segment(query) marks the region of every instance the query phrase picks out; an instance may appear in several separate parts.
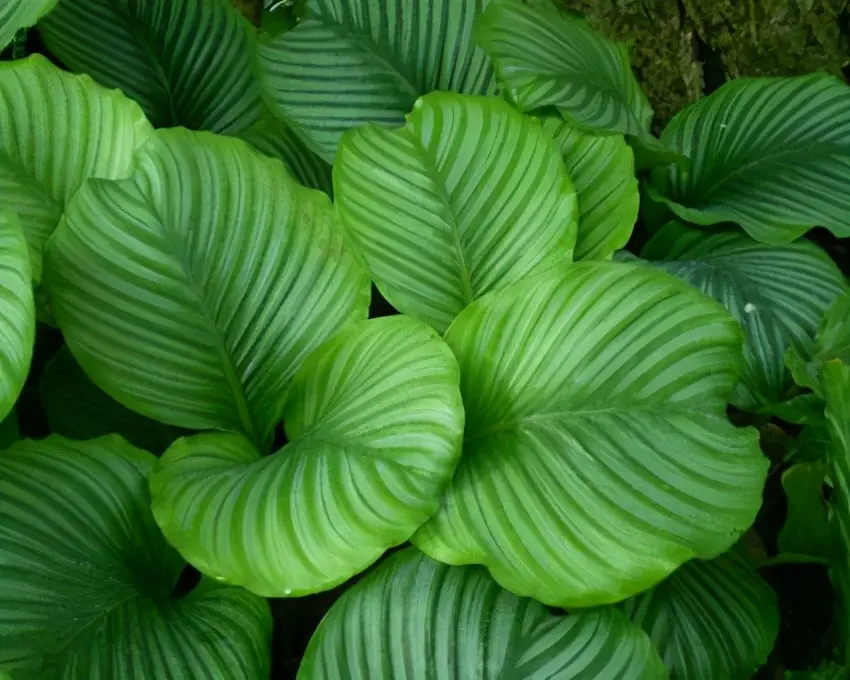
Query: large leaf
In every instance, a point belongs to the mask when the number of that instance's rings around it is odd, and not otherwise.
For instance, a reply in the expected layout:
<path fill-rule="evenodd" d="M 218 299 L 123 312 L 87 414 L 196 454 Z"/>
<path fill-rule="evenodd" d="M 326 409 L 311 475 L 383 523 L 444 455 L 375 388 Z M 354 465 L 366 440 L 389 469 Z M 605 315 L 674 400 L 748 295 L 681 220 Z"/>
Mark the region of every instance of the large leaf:
<path fill-rule="evenodd" d="M 49 266 L 46 279 L 56 317 L 71 351 L 95 384 L 130 409 L 162 422 L 193 429 L 218 428 L 243 432 L 258 445 L 266 446 L 282 412 L 286 389 L 295 371 L 311 350 L 352 319 L 366 317 L 369 296 L 367 279 L 342 248 L 328 196 L 299 186 L 279 161 L 264 157 L 239 140 L 177 129 L 157 132 L 139 153 L 134 175 L 122 182 L 91 181 L 76 195 L 48 250 Z"/>
<path fill-rule="evenodd" d="M 728 231 L 712 234 L 671 222 L 659 231 L 643 249 L 641 255 L 719 301 L 741 324 L 747 339 L 744 348 L 746 365 L 734 398 L 735 404 L 744 410 L 781 402 L 792 384 L 791 375 L 785 364 L 785 356 L 789 348 L 803 345 L 815 332 L 822 316 L 837 296 L 848 289 L 843 275 L 827 254 L 811 242 L 803 241 L 785 246 L 765 246 L 737 231 Z"/>
<path fill-rule="evenodd" d="M 487 0 L 346 0 L 308 0 L 308 15 L 294 29 L 268 41 L 260 48 L 261 80 L 267 99 L 277 114 L 311 140 L 311 145 L 332 163 L 339 140 L 345 131 L 370 122 L 392 127 L 401 125 L 419 96 L 435 90 L 482 94 L 495 90 L 491 65 L 485 54 L 472 43 L 473 24 Z"/>
<path fill-rule="evenodd" d="M 476 25 L 476 40 L 491 57 L 498 76 L 507 96 L 524 112 L 555 106 L 565 119 L 582 129 L 606 133 L 617 133 L 646 137 L 653 110 L 631 71 L 626 45 L 609 41 L 593 31 L 584 20 L 564 13 L 551 2 L 525 3 L 520 0 L 493 0 Z"/>
<path fill-rule="evenodd" d="M 460 453 L 463 419 L 457 364 L 448 347 L 430 328 L 409 318 L 397 316 L 362 322 L 340 332 L 312 355 L 294 381 L 283 417 L 289 442 L 281 451 L 264 459 L 239 435 L 201 435 L 179 441 L 165 454 L 152 481 L 153 511 L 168 540 L 194 565 L 206 573 L 267 596 L 296 596 L 331 588 L 367 567 L 388 548 L 402 543 L 438 509 L 440 494 L 454 471 Z"/>
<path fill-rule="evenodd" d="M 0 63 L 0 193 L 3 203 L 2 208 L 16 211 L 21 221 L 30 251 L 32 274 L 36 282 L 41 279 L 43 246 L 55 228 L 69 200 L 88 177 L 115 178 L 126 177 L 130 171 L 133 152 L 150 136 L 151 128 L 138 106 L 117 92 L 105 90 L 86 77 L 75 76 L 58 69 L 40 55 L 34 55 L 24 60 Z"/>
<path fill-rule="evenodd" d="M 779 612 L 775 593 L 743 556 L 734 550 L 712 561 L 694 560 L 684 565 L 658 586 L 626 602 L 624 606 L 628 616 L 645 630 L 658 650 L 670 672 L 670 680 L 690 680 L 700 678 L 715 680 L 748 680 L 760 665 L 765 663 L 773 647 L 779 628 Z"/>
<path fill-rule="evenodd" d="M 513 592 L 566 608 L 616 602 L 651 587 L 691 557 L 713 558 L 726 550 L 754 520 L 768 463 L 758 449 L 756 430 L 734 428 L 725 417 L 726 399 L 738 379 L 742 333 L 723 307 L 670 276 L 647 266 L 587 261 L 526 281 L 473 302 L 457 319 L 445 335 L 461 366 L 461 386 L 467 418 L 463 456 L 438 513 L 412 540 L 429 555 L 451 564 L 480 563 L 488 567 L 498 582 Z"/>
<path fill-rule="evenodd" d="M 119 88 L 140 104 L 152 122 L 159 127 L 179 126 L 222 133 L 234 133 L 244 130 L 257 119 L 261 109 L 258 84 L 252 72 L 256 43 L 251 27 L 228 0 L 62 0 L 54 11 L 39 23 L 39 30 L 49 49 L 74 71 L 86 72 L 106 87 Z"/>
<path fill-rule="evenodd" d="M 27 377 L 33 352 L 35 329 L 35 316 L 30 264 L 27 246 L 23 231 L 16 215 L 0 210 L 0 420 L 4 419 L 13 408 Z"/>
<path fill-rule="evenodd" d="M 520 114 L 499 99 L 436 93 L 421 98 L 404 128 L 393 131 L 373 125 L 346 134 L 341 144 L 334 170 L 335 197 L 343 225 L 384 297 L 399 311 L 421 319 L 442 332 L 465 306 L 485 293 L 561 263 L 571 262 L 578 213 L 576 194 L 554 146 L 538 122 Z"/>
<path fill-rule="evenodd" d="M 632 624 L 615 607 L 556 618 L 543 605 L 501 589 L 480 567 L 453 567 L 431 560 L 412 548 L 391 556 L 374 572 L 344 594 L 325 617 L 309 644 L 298 674 L 298 680 L 371 680 L 378 677 L 399 680 L 546 680 L 660 680 L 668 676 L 645 634 Z"/>
<path fill-rule="evenodd" d="M 11 42 L 19 29 L 33 26 L 39 18 L 43 16 L 54 8 L 58 0 L 1 0 L 0 5 L 0 50 L 5 49 Z"/>
<path fill-rule="evenodd" d="M 850 194 L 845 190 L 850 179 L 850 88 L 836 77 L 820 74 L 789 78 L 738 79 L 724 85 L 719 90 L 677 115 L 662 133 L 662 142 L 691 159 L 692 167 L 688 172 L 674 166 L 658 169 L 653 176 L 655 198 L 664 200 L 679 216 L 696 224 L 708 225 L 724 222 L 738 222 L 754 239 L 771 244 L 788 244 L 814 226 L 825 226 L 838 236 L 850 236 Z"/>
<path fill-rule="evenodd" d="M 19 442 L 0 457 L 0 669 L 11 671 L 16 680 L 90 680 L 95 677 L 122 680 L 233 678 L 251 680 L 269 676 L 271 619 L 266 602 L 246 592 L 205 581 L 184 598 L 171 595 L 184 564 L 160 534 L 150 512 L 147 478 L 155 459 L 115 436 L 79 443 L 54 436 L 46 440 Z"/>
<path fill-rule="evenodd" d="M 553 136 L 559 148 L 569 175 L 578 194 L 579 212 L 578 233 L 574 256 L 576 260 L 593 259 L 609 259 L 615 251 L 625 246 L 629 239 L 638 216 L 640 196 L 636 178 L 633 152 L 621 135 L 600 135 L 586 134 L 570 124 L 555 118 L 548 118 L 543 121 L 544 130 Z"/>

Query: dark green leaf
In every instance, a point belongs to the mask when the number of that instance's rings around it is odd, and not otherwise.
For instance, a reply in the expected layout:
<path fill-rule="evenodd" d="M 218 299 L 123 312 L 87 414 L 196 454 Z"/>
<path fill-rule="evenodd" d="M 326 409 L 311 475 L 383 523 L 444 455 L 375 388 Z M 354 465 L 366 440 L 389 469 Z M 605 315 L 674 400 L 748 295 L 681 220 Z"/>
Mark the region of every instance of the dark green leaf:
<path fill-rule="evenodd" d="M 777 543 L 780 553 L 787 553 L 809 556 L 825 560 L 831 555 L 828 521 L 828 511 L 824 497 L 826 465 L 824 460 L 797 463 L 782 473 L 782 483 L 787 499 L 787 516 L 784 524 L 778 535 Z"/>

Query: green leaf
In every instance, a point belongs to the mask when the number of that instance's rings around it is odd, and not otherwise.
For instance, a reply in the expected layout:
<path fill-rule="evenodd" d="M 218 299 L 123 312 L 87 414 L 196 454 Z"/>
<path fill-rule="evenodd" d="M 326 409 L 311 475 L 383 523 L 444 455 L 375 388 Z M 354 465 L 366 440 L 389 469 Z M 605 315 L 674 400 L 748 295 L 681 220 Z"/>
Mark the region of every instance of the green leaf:
<path fill-rule="evenodd" d="M 593 31 L 584 20 L 564 13 L 551 3 L 526 4 L 517 0 L 493 0 L 478 21 L 475 34 L 477 41 L 491 57 L 499 80 L 510 100 L 523 112 L 555 106 L 565 119 L 581 129 L 603 133 L 618 133 L 640 137 L 647 136 L 652 114 L 651 106 L 631 71 L 626 44 L 610 42 Z"/>
<path fill-rule="evenodd" d="M 792 424 L 805 425 L 822 425 L 824 419 L 822 398 L 813 393 L 802 393 L 789 398 L 784 401 L 766 405 L 756 410 L 756 413 L 773 416 Z"/>
<path fill-rule="evenodd" d="M 769 461 L 760 454 L 755 429 L 735 429 L 725 417 L 726 399 L 737 381 L 741 360 L 741 331 L 722 306 L 663 272 L 644 265 L 586 262 L 522 282 L 474 302 L 455 321 L 445 336 L 459 360 L 466 419 L 464 454 L 438 514 L 414 536 L 413 542 L 432 557 L 451 564 L 484 563 L 499 583 L 515 593 L 567 608 L 616 602 L 653 586 L 691 557 L 713 558 L 727 550 L 755 518 Z"/>
<path fill-rule="evenodd" d="M 747 339 L 744 348 L 746 365 L 733 401 L 740 408 L 749 410 L 782 401 L 793 383 L 783 358 L 790 347 L 803 345 L 815 331 L 822 316 L 836 297 L 848 289 L 842 274 L 827 254 L 811 242 L 802 241 L 785 246 L 766 246 L 734 230 L 709 234 L 671 222 L 659 231 L 644 248 L 641 255 L 656 265 L 677 276 L 719 301 L 741 324 Z"/>
<path fill-rule="evenodd" d="M 67 347 L 63 346 L 50 361 L 42 374 L 39 386 L 41 401 L 52 432 L 75 440 L 85 440 L 115 433 L 119 434 L 135 446 L 159 455 L 182 434 L 179 430 L 147 418 L 124 407 L 94 385 L 73 357 Z"/>
<path fill-rule="evenodd" d="M 828 511 L 824 495 L 826 467 L 824 461 L 819 461 L 797 463 L 782 473 L 782 485 L 786 495 L 788 508 L 785 522 L 778 535 L 777 546 L 780 553 L 788 553 L 826 559 L 831 554 L 828 524 Z"/>
<path fill-rule="evenodd" d="M 246 129 L 257 119 L 261 109 L 259 87 L 252 71 L 257 44 L 253 29 L 228 0 L 62 0 L 54 11 L 38 24 L 45 45 L 65 64 L 74 71 L 87 73 L 104 86 L 119 89 L 139 103 L 156 127 L 184 126 L 193 129 L 234 134 Z"/>
<path fill-rule="evenodd" d="M 584 133 L 567 123 L 550 117 L 542 122 L 544 130 L 553 136 L 562 155 L 565 166 L 578 194 L 579 214 L 578 233 L 574 256 L 576 260 L 593 259 L 610 259 L 615 251 L 625 246 L 629 239 L 638 216 L 640 197 L 635 172 L 633 152 L 621 135 L 598 136 Z"/>
<path fill-rule="evenodd" d="M 378 677 L 399 680 L 469 680 L 550 678 L 560 680 L 582 679 L 659 680 L 668 677 L 662 663 L 645 634 L 630 623 L 616 607 L 555 617 L 540 603 L 517 596 L 501 588 L 479 567 L 451 567 L 428 558 L 413 548 L 392 555 L 372 573 L 344 594 L 326 615 L 310 642 L 298 674 L 298 680 L 371 680 Z"/>
<path fill-rule="evenodd" d="M 184 598 L 174 598 L 171 593 L 185 564 L 162 537 L 150 512 L 147 479 L 155 458 L 112 436 L 81 443 L 53 436 L 43 441 L 21 441 L 0 456 L 0 617 L 0 669 L 11 672 L 16 680 L 89 680 L 96 677 L 120 680 L 236 678 L 250 680 L 269 676 L 271 617 L 266 602 L 244 591 L 204 582 Z"/>
<path fill-rule="evenodd" d="M 445 343 L 429 327 L 401 315 L 362 322 L 340 332 L 308 358 L 293 384 L 284 414 L 288 444 L 276 454 L 263 458 L 238 435 L 210 434 L 183 439 L 166 452 L 151 482 L 154 515 L 167 538 L 190 562 L 203 572 L 266 596 L 297 596 L 332 588 L 373 563 L 386 549 L 404 542 L 438 509 L 440 495 L 453 473 L 459 456 L 464 421 L 457 363 Z"/>
<path fill-rule="evenodd" d="M 0 450 L 5 450 L 20 439 L 19 427 L 15 411 L 13 409 L 0 423 Z"/>
<path fill-rule="evenodd" d="M 332 187 L 331 166 L 310 150 L 298 136 L 283 122 L 271 119 L 264 119 L 255 124 L 241 135 L 243 139 L 268 156 L 279 159 L 301 183 L 308 187 L 321 190 L 332 196 Z"/>
<path fill-rule="evenodd" d="M 36 325 L 31 270 L 26 240 L 20 222 L 15 214 L 0 209 L 0 420 L 4 420 L 13 408 L 27 378 L 32 357 Z M 0 175 L 0 186 L 2 186 L 2 175 Z"/>
<path fill-rule="evenodd" d="M 695 224 L 708 225 L 731 221 L 741 225 L 749 235 L 761 242 L 777 245 L 790 243 L 814 226 L 825 226 L 838 236 L 850 236 L 850 194 L 845 190 L 850 177 L 850 88 L 836 77 L 817 74 L 790 78 L 737 79 L 675 116 L 662 135 L 662 142 L 691 159 L 692 167 L 687 172 L 673 165 L 656 170 L 653 176 L 654 197 L 667 203 L 682 218 Z"/>
<path fill-rule="evenodd" d="M 118 92 L 104 90 L 85 76 L 76 76 L 60 70 L 39 54 L 23 60 L 0 63 L 0 193 L 3 197 L 3 208 L 16 212 L 21 221 L 30 251 L 32 274 L 36 282 L 41 280 L 43 247 L 58 223 L 69 200 L 88 177 L 119 178 L 129 175 L 134 151 L 144 143 L 152 132 L 139 107 Z"/>
<path fill-rule="evenodd" d="M 486 55 L 472 43 L 472 28 L 481 8 L 489 0 L 382 0 L 308 0 L 308 15 L 292 30 L 264 42 L 260 49 L 261 86 L 274 112 L 309 140 L 313 148 L 329 163 L 333 162 L 339 140 L 344 132 L 370 122 L 391 127 L 403 125 L 405 116 L 420 96 L 436 90 L 476 94 L 493 93 L 495 86 L 491 65 Z"/>
<path fill-rule="evenodd" d="M 712 561 L 695 560 L 685 564 L 655 588 L 625 603 L 625 613 L 646 631 L 655 645 L 669 670 L 671 680 L 690 680 L 700 678 L 715 680 L 744 680 L 750 678 L 760 665 L 765 663 L 773 647 L 779 628 L 779 615 L 777 597 L 771 588 L 745 558 L 734 550 Z"/>
<path fill-rule="evenodd" d="M 835 299 L 820 320 L 814 339 L 789 349 L 786 358 L 786 362 L 797 384 L 813 390 L 822 399 L 823 393 L 819 372 L 825 362 L 837 359 L 850 366 L 850 292 L 846 292 Z"/>
<path fill-rule="evenodd" d="M 74 197 L 65 219 L 49 244 L 46 283 L 53 299 L 53 311 L 74 356 L 99 388 L 133 411 L 162 422 L 191 429 L 215 428 L 242 432 L 258 446 L 267 447 L 280 416 L 290 380 L 310 351 L 350 321 L 367 316 L 369 281 L 343 249 L 328 196 L 299 186 L 279 161 L 266 158 L 239 140 L 175 128 L 157 132 L 139 153 L 133 177 L 120 182 L 91 181 Z"/>
<path fill-rule="evenodd" d="M 0 6 L 0 51 L 6 48 L 12 41 L 20 29 L 33 26 L 39 18 L 51 11 L 56 5 L 58 0 L 4 0 Z"/>
<path fill-rule="evenodd" d="M 576 193 L 556 150 L 541 125 L 498 99 L 435 93 L 420 99 L 404 128 L 392 131 L 373 125 L 348 133 L 341 143 L 334 171 L 334 193 L 344 229 L 365 263 L 383 296 L 398 310 L 426 322 L 442 333 L 461 310 L 485 293 L 572 259 L 578 211 Z"/>

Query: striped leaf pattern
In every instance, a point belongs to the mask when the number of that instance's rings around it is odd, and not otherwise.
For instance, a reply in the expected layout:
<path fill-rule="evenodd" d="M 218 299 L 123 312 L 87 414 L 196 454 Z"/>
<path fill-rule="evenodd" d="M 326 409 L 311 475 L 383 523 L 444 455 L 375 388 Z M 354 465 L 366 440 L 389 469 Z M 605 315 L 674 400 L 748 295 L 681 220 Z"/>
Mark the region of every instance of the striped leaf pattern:
<path fill-rule="evenodd" d="M 716 680 L 743 680 L 752 677 L 758 667 L 765 663 L 773 647 L 779 628 L 779 613 L 776 595 L 744 556 L 734 550 L 712 561 L 694 560 L 684 565 L 658 586 L 624 603 L 625 612 L 631 620 L 645 630 L 658 650 L 669 670 L 670 680 L 690 680 L 700 678 Z"/>
<path fill-rule="evenodd" d="M 575 191 L 552 141 L 537 122 L 521 114 L 499 99 L 435 92 L 420 99 L 404 128 L 392 131 L 373 125 L 348 133 L 343 139 L 334 169 L 335 198 L 344 228 L 384 297 L 399 311 L 425 321 L 442 333 L 461 310 L 483 294 L 572 259 L 578 209 Z"/>
<path fill-rule="evenodd" d="M 415 535 L 412 542 L 433 558 L 452 564 L 483 563 L 502 587 L 551 605 L 569 608 L 616 602 L 651 587 L 692 557 L 713 558 L 725 551 L 752 522 L 759 507 L 768 461 L 760 454 L 756 430 L 734 428 L 725 417 L 726 400 L 737 380 L 741 359 L 741 331 L 722 306 L 665 273 L 646 266 L 586 261 L 515 285 L 474 302 L 455 321 L 445 335 L 459 361 L 466 418 L 464 453 L 437 515 Z"/>
<path fill-rule="evenodd" d="M 263 156 L 240 140 L 181 129 L 158 131 L 138 155 L 135 174 L 121 182 L 89 181 L 75 197 L 48 250 L 47 284 L 57 321 L 75 358 L 98 387 L 132 410 L 161 422 L 192 429 L 215 428 L 242 432 L 258 446 L 266 447 L 282 412 L 285 393 L 296 370 L 311 351 L 350 320 L 366 317 L 369 298 L 368 280 L 343 249 L 327 195 L 298 186 L 280 162 Z"/>
<path fill-rule="evenodd" d="M 746 335 L 744 350 L 746 365 L 733 400 L 740 409 L 753 409 L 782 402 L 793 383 L 784 359 L 789 348 L 803 345 L 815 333 L 822 316 L 835 299 L 848 288 L 842 273 L 825 252 L 811 242 L 803 241 L 784 246 L 766 246 L 737 231 L 727 231 L 711 234 L 672 222 L 659 231 L 643 249 L 642 255 L 659 267 L 684 280 L 721 303 L 740 324 Z"/>
<path fill-rule="evenodd" d="M 0 5 L 0 50 L 5 49 L 12 41 L 18 30 L 33 26 L 39 18 L 51 11 L 56 5 L 58 0 L 4 0 Z"/>
<path fill-rule="evenodd" d="M 463 419 L 457 363 L 445 343 L 427 326 L 402 315 L 366 321 L 343 330 L 310 357 L 293 384 L 283 418 L 289 443 L 273 456 L 262 458 L 237 435 L 207 434 L 181 440 L 165 453 L 152 480 L 153 512 L 168 540 L 200 571 L 266 596 L 298 596 L 332 588 L 367 567 L 388 548 L 402 543 L 438 509 L 440 494 L 453 474 L 460 453 Z"/>
<path fill-rule="evenodd" d="M 13 213 L 0 211 L 0 420 L 4 419 L 13 408 L 27 377 L 32 356 L 36 324 L 29 258 L 25 237 L 19 221 Z"/>
<path fill-rule="evenodd" d="M 673 165 L 657 169 L 653 175 L 654 198 L 665 201 L 680 217 L 695 224 L 708 225 L 724 222 L 737 222 L 757 241 L 774 245 L 790 243 L 814 226 L 824 226 L 840 237 L 850 236 L 850 195 L 846 190 L 850 177 L 850 88 L 836 77 L 820 74 L 788 78 L 737 79 L 726 84 L 710 96 L 689 107 L 674 118 L 661 135 L 662 142 L 692 160 L 688 172 Z"/>
<path fill-rule="evenodd" d="M 584 20 L 564 13 L 552 3 L 524 3 L 518 0 L 493 0 L 476 25 L 476 42 L 490 55 L 500 83 L 509 99 L 523 111 L 532 111 L 546 107 L 556 107 L 567 121 L 584 130 L 647 137 L 653 110 L 630 69 L 627 45 L 608 41 L 590 28 Z"/>
<path fill-rule="evenodd" d="M 613 607 L 556 618 L 541 604 L 503 590 L 480 567 L 453 567 L 431 560 L 412 548 L 389 557 L 378 569 L 345 593 L 326 615 L 311 641 L 298 674 L 298 680 L 369 680 L 388 677 L 397 680 L 590 680 L 660 680 L 668 675 L 646 636 Z"/>
<path fill-rule="evenodd" d="M 33 279 L 41 281 L 43 246 L 55 229 L 70 198 L 88 177 L 119 178 L 129 175 L 133 153 L 151 135 L 151 128 L 139 107 L 119 93 L 105 90 L 86 77 L 75 76 L 58 69 L 40 55 L 33 55 L 24 60 L 0 63 L 0 194 L 3 198 L 3 208 L 16 212 L 21 221 L 29 246 Z"/>
<path fill-rule="evenodd" d="M 579 217 L 577 238 L 574 256 L 576 260 L 597 260 L 610 259 L 614 252 L 624 247 L 628 241 L 638 217 L 640 199 L 632 149 L 621 135 L 595 135 L 582 133 L 579 129 L 560 119 L 548 118 L 542 121 L 543 129 L 554 138 L 578 196 Z"/>
<path fill-rule="evenodd" d="M 87 73 L 104 86 L 119 89 L 139 103 L 152 122 L 159 127 L 179 126 L 222 133 L 239 133 L 256 121 L 261 110 L 259 87 L 253 74 L 256 40 L 251 26 L 227 0 L 62 0 L 54 11 L 39 23 L 39 30 L 47 47 L 74 71 Z"/>
<path fill-rule="evenodd" d="M 262 44 L 260 50 L 261 86 L 274 111 L 309 139 L 329 164 L 333 162 L 339 140 L 345 131 L 370 122 L 390 127 L 400 126 L 419 96 L 435 90 L 482 94 L 494 92 L 495 83 L 489 59 L 472 41 L 473 24 L 489 0 L 307 0 L 307 18 L 293 29 Z"/>
<path fill-rule="evenodd" d="M 77 443 L 54 435 L 44 441 L 20 441 L 0 457 L 0 612 L 0 669 L 10 671 L 16 680 L 59 678 L 66 680 L 147 680 L 154 678 L 201 680 L 223 677 L 250 680 L 269 676 L 271 617 L 266 602 L 244 591 L 205 582 L 180 600 L 170 594 L 184 566 L 178 554 L 164 540 L 151 516 L 147 479 L 155 459 L 115 436 Z"/>

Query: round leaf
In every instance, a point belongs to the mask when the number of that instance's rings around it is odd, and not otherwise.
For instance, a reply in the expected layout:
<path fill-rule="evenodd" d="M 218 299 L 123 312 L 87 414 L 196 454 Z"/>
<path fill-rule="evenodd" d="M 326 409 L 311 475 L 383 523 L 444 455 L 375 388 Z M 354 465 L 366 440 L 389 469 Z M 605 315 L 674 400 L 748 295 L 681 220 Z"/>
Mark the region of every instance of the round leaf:
<path fill-rule="evenodd" d="M 554 137 L 578 196 L 579 213 L 578 232 L 574 256 L 576 260 L 593 260 L 610 259 L 614 252 L 625 246 L 631 235 L 638 216 L 640 199 L 638 185 L 635 175 L 634 154 L 622 135 L 587 135 L 562 120 L 550 118 L 543 121 L 543 129 Z"/>
<path fill-rule="evenodd" d="M 140 152 L 133 177 L 121 182 L 90 181 L 75 197 L 47 252 L 50 266 L 45 279 L 52 297 L 54 313 L 71 351 L 95 384 L 128 408 L 162 422 L 193 429 L 215 428 L 238 431 L 265 448 L 280 417 L 289 381 L 310 351 L 352 319 L 366 317 L 369 297 L 368 280 L 343 249 L 327 195 L 298 186 L 280 162 L 261 155 L 239 140 L 176 129 L 158 132 Z"/>
<path fill-rule="evenodd" d="M 48 13 L 55 7 L 58 0 L 4 0 L 0 6 L 0 50 L 5 49 L 12 41 L 18 30 L 33 26 L 40 17 Z"/>
<path fill-rule="evenodd" d="M 40 55 L 34 55 L 24 60 L 0 63 L 0 194 L 3 198 L 3 207 L 16 212 L 21 221 L 30 251 L 32 274 L 36 282 L 41 280 L 43 247 L 58 223 L 69 200 L 88 177 L 111 178 L 125 177 L 130 173 L 133 154 L 149 137 L 151 129 L 141 110 L 118 92 L 105 90 L 84 76 L 76 76 L 60 70 Z"/>
<path fill-rule="evenodd" d="M 815 225 L 824 226 L 840 237 L 850 236 L 850 193 L 846 191 L 850 176 L 850 88 L 836 77 L 819 74 L 790 78 L 739 79 L 728 83 L 709 96 L 678 114 L 662 133 L 662 142 L 692 160 L 690 171 L 670 165 L 653 173 L 654 198 L 664 200 L 679 216 L 695 224 L 707 225 L 734 221 L 756 240 L 774 245 L 790 243 Z"/>
<path fill-rule="evenodd" d="M 518 594 L 566 608 L 616 602 L 651 587 L 691 557 L 714 557 L 725 551 L 752 522 L 758 509 L 768 462 L 760 453 L 755 429 L 735 429 L 725 417 L 726 398 L 735 384 L 740 366 L 741 333 L 734 320 L 715 302 L 663 272 L 642 265 L 588 262 L 525 281 L 476 301 L 459 315 L 445 336 L 458 358 L 467 420 L 463 456 L 437 515 L 414 536 L 413 542 L 432 557 L 451 564 L 484 563 L 501 585 Z"/>
<path fill-rule="evenodd" d="M 182 439 L 166 452 L 152 480 L 153 511 L 168 540 L 194 565 L 203 572 L 266 596 L 297 596 L 331 588 L 370 565 L 388 548 L 402 543 L 438 509 L 440 494 L 452 475 L 460 453 L 463 419 L 457 364 L 448 347 L 430 328 L 409 318 L 397 316 L 362 322 L 340 332 L 312 355 L 294 381 L 283 417 L 289 442 L 279 453 L 263 458 L 238 435 L 211 434 Z"/>
<path fill-rule="evenodd" d="M 744 350 L 746 365 L 733 400 L 739 408 L 752 409 L 780 402 L 793 382 L 784 361 L 789 347 L 802 345 L 814 334 L 822 316 L 836 297 L 847 289 L 844 276 L 824 251 L 807 241 L 776 247 L 763 245 L 741 233 L 733 231 L 710 234 L 671 222 L 658 232 L 644 248 L 642 255 L 658 266 L 684 280 L 721 303 L 740 323 L 746 335 Z"/>
<path fill-rule="evenodd" d="M 25 238 L 19 221 L 13 213 L 0 211 L 0 420 L 4 419 L 13 408 L 27 378 L 32 357 L 36 324 L 29 257 Z"/>
<path fill-rule="evenodd" d="M 668 677 L 662 663 L 643 632 L 633 625 L 615 607 L 556 618 L 540 603 L 517 596 L 501 588 L 479 567 L 453 567 L 431 560 L 412 548 L 389 557 L 379 568 L 344 594 L 326 615 L 308 646 L 297 680 L 371 680 L 378 677 L 399 680 L 480 680 L 503 679 L 612 680 L 659 680 Z"/>
<path fill-rule="evenodd" d="M 371 121 L 386 126 L 400 126 L 419 96 L 435 90 L 480 94 L 492 92 L 495 84 L 490 64 L 485 54 L 473 45 L 471 36 L 474 22 L 486 0 L 370 0 L 308 0 L 306 17 L 295 28 L 267 41 L 260 49 L 261 83 L 275 112 L 309 139 L 313 147 L 332 164 L 340 138 L 345 131 Z"/>
<path fill-rule="evenodd" d="M 257 43 L 252 28 L 228 0 L 62 0 L 54 11 L 39 23 L 39 30 L 48 48 L 73 70 L 87 73 L 106 87 L 119 88 L 140 104 L 152 122 L 159 127 L 179 126 L 222 133 L 235 133 L 244 130 L 256 120 L 261 109 L 258 85 L 252 71 Z"/>
<path fill-rule="evenodd" d="M 78 443 L 55 436 L 43 441 L 21 441 L 0 456 L 0 637 L 0 669 L 10 671 L 16 680 L 44 679 L 87 680 L 100 677 L 121 680 L 234 678 L 248 680 L 268 677 L 271 630 L 271 617 L 266 602 L 244 591 L 204 582 L 182 599 L 171 594 L 184 565 L 178 554 L 165 542 L 150 513 L 147 478 L 155 459 L 114 436 Z"/>
<path fill-rule="evenodd" d="M 334 170 L 335 197 L 343 225 L 384 297 L 399 311 L 424 320 L 442 333 L 463 308 L 486 292 L 571 260 L 577 217 L 576 194 L 551 140 L 537 123 L 498 99 L 435 93 L 419 99 L 404 128 L 392 131 L 373 125 L 348 133 L 342 141 Z"/>

